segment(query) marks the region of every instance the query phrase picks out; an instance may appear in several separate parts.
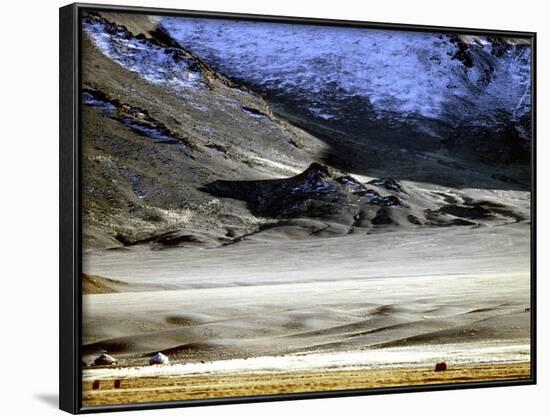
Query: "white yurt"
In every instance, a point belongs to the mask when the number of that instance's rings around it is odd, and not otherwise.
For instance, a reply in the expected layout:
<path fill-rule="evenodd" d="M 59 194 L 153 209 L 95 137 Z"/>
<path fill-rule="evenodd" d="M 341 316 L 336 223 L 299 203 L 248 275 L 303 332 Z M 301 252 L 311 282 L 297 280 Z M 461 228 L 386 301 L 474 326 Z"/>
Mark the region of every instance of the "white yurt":
<path fill-rule="evenodd" d="M 117 363 L 117 360 L 111 356 L 107 354 L 102 354 L 94 360 L 93 364 L 96 366 L 105 365 L 113 365 Z"/>
<path fill-rule="evenodd" d="M 169 364 L 169 358 L 165 355 L 160 352 L 158 352 L 150 358 L 149 363 L 150 365 L 154 365 Z"/>

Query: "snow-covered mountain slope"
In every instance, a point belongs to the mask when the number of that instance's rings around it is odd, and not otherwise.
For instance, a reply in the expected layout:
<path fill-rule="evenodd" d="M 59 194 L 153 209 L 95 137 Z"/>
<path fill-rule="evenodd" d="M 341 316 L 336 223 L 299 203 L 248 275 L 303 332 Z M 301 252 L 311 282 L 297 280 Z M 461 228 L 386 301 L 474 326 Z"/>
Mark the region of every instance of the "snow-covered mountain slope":
<path fill-rule="evenodd" d="M 193 88 L 202 83 L 201 75 L 191 59 L 183 54 L 154 43 L 144 37 L 131 37 L 125 28 L 116 26 L 103 19 L 90 14 L 82 23 L 85 33 L 93 39 L 97 47 L 108 57 L 133 72 L 139 73 L 143 78 L 152 83 L 157 84 L 168 85 L 176 89 Z"/>
<path fill-rule="evenodd" d="M 170 17 L 162 19 L 161 26 L 178 42 L 230 78 L 243 82 L 262 92 L 274 102 L 291 100 L 296 108 L 301 109 L 312 117 L 334 122 L 350 117 L 350 109 L 361 112 L 363 117 L 413 122 L 422 130 L 444 140 L 449 132 L 442 126 L 434 128 L 433 120 L 453 128 L 466 125 L 487 126 L 505 123 L 513 125 L 522 139 L 530 139 L 530 133 L 526 119 L 530 119 L 531 51 L 528 42 L 521 39 L 460 36 L 438 33 L 413 32 L 212 19 Z"/>

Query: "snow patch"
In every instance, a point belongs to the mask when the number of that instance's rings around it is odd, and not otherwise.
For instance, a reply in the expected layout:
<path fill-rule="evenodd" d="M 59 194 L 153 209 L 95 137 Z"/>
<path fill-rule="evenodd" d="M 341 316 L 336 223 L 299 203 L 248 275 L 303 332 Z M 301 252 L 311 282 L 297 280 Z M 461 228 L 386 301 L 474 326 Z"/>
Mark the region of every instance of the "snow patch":
<path fill-rule="evenodd" d="M 449 35 L 440 33 L 399 31 L 215 19 L 175 17 L 166 17 L 160 24 L 176 40 L 225 75 L 247 83 L 260 90 L 280 97 L 291 96 L 302 102 L 313 116 L 326 120 L 346 119 L 349 104 L 364 107 L 371 112 L 373 118 L 391 117 L 405 120 L 412 116 L 455 123 L 493 123 L 498 114 L 504 112 L 514 120 L 530 112 L 531 48 L 523 42 L 505 38 L 506 48 L 502 54 L 495 54 L 491 40 L 484 36 L 465 36 L 462 40 L 473 63 L 471 68 L 457 58 L 459 43 Z"/>
<path fill-rule="evenodd" d="M 167 85 L 178 90 L 196 87 L 200 84 L 203 78 L 200 72 L 192 70 L 193 60 L 183 58 L 177 54 L 176 50 L 158 45 L 145 38 L 134 37 L 122 27 L 110 23 L 98 17 L 91 15 L 82 21 L 82 28 L 102 53 L 125 68 L 138 74 L 151 83 Z"/>
<path fill-rule="evenodd" d="M 206 362 L 143 367 L 119 368 L 85 369 L 83 373 L 84 380 L 103 378 L 120 378 L 166 376 L 178 376 L 198 374 L 206 374 L 309 371 L 319 370 L 364 369 L 386 369 L 406 367 L 432 367 L 436 362 L 452 358 L 451 365 L 530 361 L 530 344 L 510 341 L 502 342 L 488 342 L 434 345 L 426 345 L 415 347 L 372 349 L 344 352 L 298 354 L 281 356 L 267 356 L 244 359 L 235 359 Z"/>

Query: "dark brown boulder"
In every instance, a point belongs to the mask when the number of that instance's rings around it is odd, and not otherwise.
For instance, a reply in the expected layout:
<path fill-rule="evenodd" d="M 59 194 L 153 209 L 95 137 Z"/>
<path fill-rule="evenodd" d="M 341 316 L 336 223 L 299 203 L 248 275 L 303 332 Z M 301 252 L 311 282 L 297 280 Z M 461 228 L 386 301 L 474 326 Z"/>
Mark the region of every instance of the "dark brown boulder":
<path fill-rule="evenodd" d="M 444 362 L 440 362 L 435 365 L 435 372 L 439 372 L 446 371 L 447 369 L 447 364 Z"/>

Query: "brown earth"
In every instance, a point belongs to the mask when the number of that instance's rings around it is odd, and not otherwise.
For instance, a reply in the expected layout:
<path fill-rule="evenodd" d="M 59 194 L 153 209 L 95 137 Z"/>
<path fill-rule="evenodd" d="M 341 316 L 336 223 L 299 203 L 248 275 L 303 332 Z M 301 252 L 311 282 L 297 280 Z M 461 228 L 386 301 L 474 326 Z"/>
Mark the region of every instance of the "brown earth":
<path fill-rule="evenodd" d="M 82 294 L 97 294 L 114 293 L 119 291 L 118 287 L 127 285 L 125 282 L 95 275 L 82 274 Z"/>
<path fill-rule="evenodd" d="M 439 384 L 456 384 L 483 381 L 505 381 L 530 379 L 531 373 L 530 362 L 482 365 L 470 365 L 451 367 L 445 372 L 436 372 L 432 369 L 405 368 L 378 370 L 348 370 L 247 374 L 202 375 L 179 377 L 134 378 L 121 380 L 119 389 L 114 389 L 114 380 L 99 380 L 99 389 L 92 389 L 93 380 L 85 381 L 83 389 L 83 406 L 88 407 L 99 405 L 126 404 L 165 401 L 188 400 L 312 392 Z"/>

